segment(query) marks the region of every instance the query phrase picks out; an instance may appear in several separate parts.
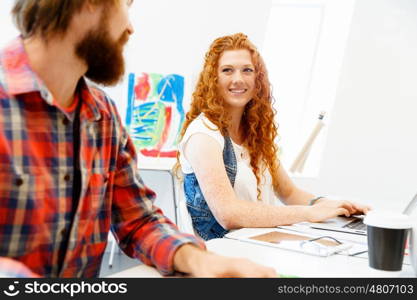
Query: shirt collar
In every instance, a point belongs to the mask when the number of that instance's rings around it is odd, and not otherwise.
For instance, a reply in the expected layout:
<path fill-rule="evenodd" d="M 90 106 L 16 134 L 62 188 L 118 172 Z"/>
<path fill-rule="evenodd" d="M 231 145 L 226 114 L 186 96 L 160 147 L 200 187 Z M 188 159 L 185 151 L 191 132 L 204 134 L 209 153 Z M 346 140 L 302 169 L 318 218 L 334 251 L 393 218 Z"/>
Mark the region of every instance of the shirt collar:
<path fill-rule="evenodd" d="M 20 94 L 35 92 L 39 92 L 41 97 L 49 104 L 52 105 L 52 96 L 44 83 L 32 69 L 29 63 L 29 59 L 24 47 L 22 37 L 20 36 L 12 41 L 4 48 L 0 51 L 0 78 L 3 77 L 4 87 L 6 94 L 13 96 Z M 91 120 L 100 120 L 101 116 L 100 110 L 98 106 L 98 101 L 100 101 L 99 95 L 90 88 L 84 77 L 82 77 L 77 87 L 79 89 L 81 98 L 85 107 L 82 110 L 82 115 Z"/>

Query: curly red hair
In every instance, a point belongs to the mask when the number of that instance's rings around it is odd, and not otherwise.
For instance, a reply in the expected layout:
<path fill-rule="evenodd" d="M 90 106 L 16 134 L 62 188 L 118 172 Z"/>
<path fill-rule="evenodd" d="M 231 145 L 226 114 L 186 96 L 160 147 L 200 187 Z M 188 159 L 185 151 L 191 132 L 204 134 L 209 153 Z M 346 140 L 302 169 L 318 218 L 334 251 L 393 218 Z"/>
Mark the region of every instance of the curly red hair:
<path fill-rule="evenodd" d="M 230 35 L 218 38 L 212 43 L 209 50 L 206 54 L 203 70 L 200 74 L 195 90 L 192 96 L 191 108 L 187 114 L 179 139 L 182 139 L 189 125 L 198 115 L 202 113 L 219 128 L 223 136 L 228 135 L 227 130 L 230 118 L 227 112 L 224 108 L 224 101 L 220 95 L 218 89 L 218 76 L 217 72 L 219 59 L 223 52 L 229 50 L 236 50 L 247 49 L 251 54 L 256 76 L 255 83 L 255 89 L 253 99 L 246 105 L 241 123 L 244 130 L 244 141 L 243 146 L 248 150 L 250 157 L 251 167 L 256 177 L 257 183 L 257 192 L 258 200 L 261 200 L 260 183 L 262 172 L 261 167 L 263 163 L 269 170 L 271 174 L 274 190 L 277 191 L 278 184 L 277 171 L 279 166 L 278 153 L 278 148 L 274 141 L 277 136 L 277 127 L 274 122 L 275 111 L 273 107 L 273 98 L 265 64 L 256 47 L 251 43 L 246 35 L 241 33 Z M 179 154 L 178 152 L 177 159 L 176 170 L 179 166 Z"/>

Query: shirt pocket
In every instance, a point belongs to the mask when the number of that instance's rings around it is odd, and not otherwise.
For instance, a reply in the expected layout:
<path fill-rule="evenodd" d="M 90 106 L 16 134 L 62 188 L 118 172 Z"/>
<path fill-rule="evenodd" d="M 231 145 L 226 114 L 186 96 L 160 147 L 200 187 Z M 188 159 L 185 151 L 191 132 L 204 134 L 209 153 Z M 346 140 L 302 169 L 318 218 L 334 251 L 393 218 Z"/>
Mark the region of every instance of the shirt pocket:
<path fill-rule="evenodd" d="M 88 180 L 88 186 L 84 196 L 80 202 L 80 206 L 77 212 L 78 220 L 78 229 L 77 233 L 87 245 L 99 243 L 107 240 L 107 234 L 110 229 L 112 194 L 109 183 L 110 174 L 104 174 L 90 173 Z"/>
<path fill-rule="evenodd" d="M 45 203 L 45 184 L 42 176 L 34 174 L 18 174 L 11 172 L 0 172 L 0 256 L 17 257 L 28 253 L 32 251 L 41 243 L 47 243 L 50 235 L 45 226 L 45 217 L 48 212 Z"/>
<path fill-rule="evenodd" d="M 111 200 L 112 194 L 110 189 L 108 189 L 109 185 L 108 183 L 111 176 L 111 173 L 90 173 L 89 176 L 87 187 L 83 200 L 81 204 L 80 215 L 82 217 L 91 218 L 96 216 L 100 211 L 107 210 L 111 210 Z"/>

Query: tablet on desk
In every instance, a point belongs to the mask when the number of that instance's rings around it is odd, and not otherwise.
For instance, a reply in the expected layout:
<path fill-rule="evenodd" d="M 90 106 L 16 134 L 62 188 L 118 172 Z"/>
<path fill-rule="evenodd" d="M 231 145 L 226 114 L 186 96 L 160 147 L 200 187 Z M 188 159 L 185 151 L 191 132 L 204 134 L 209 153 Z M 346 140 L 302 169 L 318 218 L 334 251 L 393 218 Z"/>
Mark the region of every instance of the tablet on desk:
<path fill-rule="evenodd" d="M 313 236 L 306 234 L 296 233 L 282 229 L 267 229 L 264 231 L 255 233 L 249 230 L 241 229 L 227 234 L 226 237 L 252 243 L 294 251 L 301 252 L 308 254 L 319 256 L 328 256 L 348 249 L 353 245 L 349 243 L 339 241 L 329 236 Z"/>

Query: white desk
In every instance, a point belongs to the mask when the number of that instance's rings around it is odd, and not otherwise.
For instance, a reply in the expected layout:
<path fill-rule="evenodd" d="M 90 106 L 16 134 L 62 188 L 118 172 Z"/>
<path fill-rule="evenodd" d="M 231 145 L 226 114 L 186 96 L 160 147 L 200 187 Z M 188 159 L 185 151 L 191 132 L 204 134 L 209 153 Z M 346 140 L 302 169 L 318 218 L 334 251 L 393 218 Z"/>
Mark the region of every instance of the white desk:
<path fill-rule="evenodd" d="M 151 278 L 158 278 L 162 277 L 160 273 L 154 268 L 146 265 L 140 265 L 133 267 L 123 271 L 113 274 L 107 277 L 118 278 L 130 278 L 134 277 Z"/>
<path fill-rule="evenodd" d="M 244 257 L 252 260 L 260 264 L 266 265 L 275 268 L 279 273 L 287 275 L 295 275 L 301 277 L 382 277 L 380 276 L 391 277 L 388 274 L 374 270 L 368 266 L 368 260 L 363 258 L 354 257 L 345 255 L 334 255 L 327 257 L 320 257 L 292 251 L 259 245 L 242 241 L 227 239 L 215 239 L 207 242 L 209 250 L 225 256 Z M 413 277 L 414 273 L 410 265 L 403 265 L 403 269 L 400 276 L 407 277 Z"/>
<path fill-rule="evenodd" d="M 275 268 L 279 273 L 287 275 L 293 275 L 301 277 L 393 277 L 393 275 L 371 269 L 368 265 L 367 259 L 342 255 L 334 255 L 327 257 L 320 257 L 287 250 L 269 247 L 241 241 L 224 238 L 211 240 L 206 243 L 208 250 L 223 255 L 233 257 L 242 257 L 250 259 L 255 262 Z M 154 268 L 142 265 L 111 275 L 111 277 L 162 277 Z M 404 265 L 400 275 L 402 277 L 415 277 L 414 273 L 410 265 Z"/>

